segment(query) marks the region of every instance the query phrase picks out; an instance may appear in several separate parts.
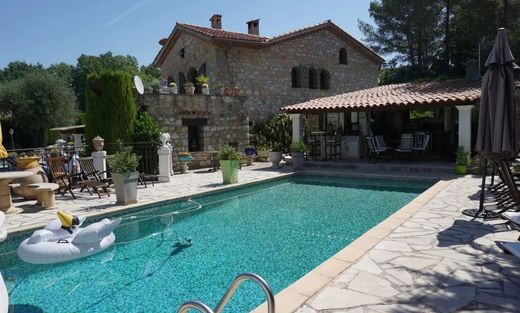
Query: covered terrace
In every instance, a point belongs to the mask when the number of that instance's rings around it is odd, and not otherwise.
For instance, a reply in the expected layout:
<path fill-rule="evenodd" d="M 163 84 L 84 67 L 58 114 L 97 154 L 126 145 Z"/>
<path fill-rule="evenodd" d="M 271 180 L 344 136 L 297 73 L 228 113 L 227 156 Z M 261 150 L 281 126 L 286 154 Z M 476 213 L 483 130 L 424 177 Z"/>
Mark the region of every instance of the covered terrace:
<path fill-rule="evenodd" d="M 452 158 L 456 146 L 463 146 L 466 151 L 471 151 L 473 146 L 472 135 L 476 130 L 476 113 L 472 118 L 472 113 L 480 98 L 480 81 L 457 79 L 442 81 L 385 85 L 312 100 L 283 107 L 282 111 L 290 115 L 293 122 L 293 140 L 308 139 L 313 134 L 333 135 L 341 141 L 341 158 L 359 158 L 366 154 L 366 145 L 364 136 L 383 136 L 388 145 L 397 146 L 402 134 L 418 132 L 430 134 L 429 153 L 445 158 Z"/>

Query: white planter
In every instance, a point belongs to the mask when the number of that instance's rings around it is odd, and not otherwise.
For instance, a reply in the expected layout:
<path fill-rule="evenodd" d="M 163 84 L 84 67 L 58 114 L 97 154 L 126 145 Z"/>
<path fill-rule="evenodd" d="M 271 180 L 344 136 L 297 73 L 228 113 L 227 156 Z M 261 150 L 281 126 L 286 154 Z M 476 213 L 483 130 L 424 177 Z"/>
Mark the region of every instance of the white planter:
<path fill-rule="evenodd" d="M 124 205 L 138 202 L 137 201 L 137 186 L 139 174 L 137 171 L 123 174 L 115 173 L 112 174 L 112 178 L 116 194 L 116 203 Z"/>
<path fill-rule="evenodd" d="M 279 163 L 282 159 L 282 152 L 278 152 L 272 151 L 270 153 L 270 158 L 273 167 L 279 167 Z"/>
<path fill-rule="evenodd" d="M 185 87 L 186 93 L 186 94 L 190 95 L 194 95 L 195 91 L 195 87 L 194 86 L 192 87 Z"/>
<path fill-rule="evenodd" d="M 178 89 L 176 85 L 175 87 L 169 87 L 169 90 L 171 94 L 176 94 L 178 93 Z"/>
<path fill-rule="evenodd" d="M 304 153 L 302 152 L 293 152 L 292 155 L 293 170 L 302 170 L 303 168 L 304 157 Z"/>
<path fill-rule="evenodd" d="M 210 91 L 209 88 L 202 88 L 202 94 L 205 95 L 209 95 Z"/>

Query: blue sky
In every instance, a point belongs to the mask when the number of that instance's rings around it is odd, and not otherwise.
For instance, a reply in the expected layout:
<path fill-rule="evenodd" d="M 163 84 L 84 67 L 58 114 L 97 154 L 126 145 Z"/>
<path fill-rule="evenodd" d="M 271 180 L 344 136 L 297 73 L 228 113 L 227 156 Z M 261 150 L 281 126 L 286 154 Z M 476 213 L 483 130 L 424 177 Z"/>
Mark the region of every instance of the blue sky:
<path fill-rule="evenodd" d="M 223 29 L 242 32 L 247 32 L 246 21 L 260 17 L 260 34 L 266 36 L 272 36 L 330 19 L 359 40 L 363 37 L 357 26 L 358 18 L 369 22 L 369 0 L 324 0 L 320 1 L 300 0 L 211 0 L 181 1 L 175 0 L 0 0 L 0 7 L 0 68 L 15 60 L 23 60 L 30 63 L 40 63 L 46 66 L 55 63 L 63 62 L 74 64 L 80 54 L 96 55 L 109 51 L 119 54 L 136 56 L 140 64 L 150 64 L 160 48 L 157 40 L 169 34 L 177 21 L 205 26 L 209 26 L 209 17 L 215 13 L 222 14 Z"/>

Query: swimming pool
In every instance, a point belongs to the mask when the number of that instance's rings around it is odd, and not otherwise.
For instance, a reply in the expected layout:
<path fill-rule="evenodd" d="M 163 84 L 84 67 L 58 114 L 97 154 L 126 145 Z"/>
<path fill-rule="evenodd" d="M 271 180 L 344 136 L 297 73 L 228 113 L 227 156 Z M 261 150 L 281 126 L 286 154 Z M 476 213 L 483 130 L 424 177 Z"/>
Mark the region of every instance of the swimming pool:
<path fill-rule="evenodd" d="M 183 301 L 198 299 L 214 308 L 234 277 L 243 272 L 254 272 L 265 278 L 275 293 L 280 291 L 327 259 L 431 186 L 433 181 L 411 181 L 311 175 L 297 175 L 289 177 L 206 195 L 192 199 L 196 202 L 173 202 L 142 208 L 128 216 L 116 231 L 116 245 L 102 253 L 82 260 L 52 265 L 29 265 L 19 260 L 14 251 L 21 238 L 13 238 L 0 245 L 0 270 L 6 282 L 14 312 L 175 312 Z M 229 312 L 247 312 L 263 302 L 265 297 L 258 286 L 248 282 L 239 289 L 224 311 Z M 181 249 L 173 245 L 179 237 L 191 237 L 194 243 L 190 248 Z M 185 214 L 170 214 L 181 209 Z"/>

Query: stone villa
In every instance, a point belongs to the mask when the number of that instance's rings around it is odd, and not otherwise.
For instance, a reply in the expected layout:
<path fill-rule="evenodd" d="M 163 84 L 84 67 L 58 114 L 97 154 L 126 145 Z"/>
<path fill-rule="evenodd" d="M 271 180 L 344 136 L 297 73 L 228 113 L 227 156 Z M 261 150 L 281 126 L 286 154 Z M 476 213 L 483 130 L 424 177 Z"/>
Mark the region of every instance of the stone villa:
<path fill-rule="evenodd" d="M 163 78 L 177 83 L 181 92 L 186 81 L 195 82 L 195 77 L 203 73 L 208 77 L 210 88 L 221 84 L 225 86 L 239 87 L 242 95 L 247 97 L 245 104 L 248 118 L 253 121 L 278 113 L 280 108 L 286 105 L 326 96 L 377 86 L 379 67 L 385 60 L 329 20 L 313 26 L 307 27 L 271 38 L 260 36 L 260 20 L 247 21 L 247 34 L 222 30 L 222 15 L 212 15 L 210 28 L 181 23 L 177 23 L 170 35 L 158 41 L 162 46 L 154 61 L 155 65 L 161 69 Z"/>
<path fill-rule="evenodd" d="M 170 35 L 160 40 L 161 48 L 154 61 L 155 65 L 160 68 L 164 79 L 177 84 L 180 94 L 153 93 L 144 95 L 142 102 L 148 112 L 157 119 L 165 131 L 171 134 L 175 162 L 177 152 L 183 150 L 191 152 L 195 159 L 189 165 L 193 168 L 211 166 L 212 152 L 225 144 L 236 146 L 240 152 L 249 142 L 249 126 L 253 123 L 278 113 L 283 106 L 318 98 L 377 86 L 379 67 L 385 60 L 329 20 L 315 25 L 270 38 L 260 35 L 260 20 L 247 21 L 247 33 L 242 33 L 222 30 L 222 15 L 213 15 L 210 20 L 212 27 L 206 27 L 177 23 Z M 191 96 L 185 94 L 184 83 L 194 81 L 201 73 L 208 77 L 211 92 L 209 96 L 198 94 Z M 217 93 L 217 85 L 240 89 L 240 96 L 222 96 Z"/>

